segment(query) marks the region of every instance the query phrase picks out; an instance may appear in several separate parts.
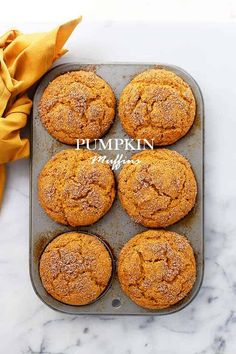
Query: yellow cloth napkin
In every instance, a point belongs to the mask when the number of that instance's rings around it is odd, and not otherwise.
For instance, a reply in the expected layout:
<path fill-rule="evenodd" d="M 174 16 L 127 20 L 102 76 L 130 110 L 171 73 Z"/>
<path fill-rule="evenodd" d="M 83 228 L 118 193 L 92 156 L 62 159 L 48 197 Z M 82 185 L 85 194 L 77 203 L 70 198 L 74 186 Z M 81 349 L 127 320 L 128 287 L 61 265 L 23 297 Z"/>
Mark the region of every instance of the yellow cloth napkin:
<path fill-rule="evenodd" d="M 32 103 L 25 93 L 36 81 L 46 73 L 51 66 L 53 62 L 67 52 L 63 47 L 65 43 L 81 19 L 81 17 L 62 25 L 47 33 L 42 33 L 24 34 L 16 30 L 9 31 L 0 38 L 0 206 L 2 199 L 5 181 L 5 163 L 25 157 L 29 156 L 29 143 L 28 139 L 21 139 L 19 130 L 25 126 L 31 109 Z"/>

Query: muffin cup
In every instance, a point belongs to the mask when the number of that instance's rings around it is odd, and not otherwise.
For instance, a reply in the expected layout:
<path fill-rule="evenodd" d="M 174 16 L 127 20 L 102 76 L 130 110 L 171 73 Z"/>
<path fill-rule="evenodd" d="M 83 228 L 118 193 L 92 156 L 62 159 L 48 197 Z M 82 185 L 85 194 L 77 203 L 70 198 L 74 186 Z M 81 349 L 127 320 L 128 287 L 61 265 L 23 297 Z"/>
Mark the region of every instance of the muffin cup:
<path fill-rule="evenodd" d="M 49 293 L 48 293 L 46 288 L 44 287 L 45 291 L 47 292 L 49 296 L 53 298 L 54 300 L 67 305 L 70 306 L 87 306 L 96 302 L 100 300 L 107 292 L 110 289 L 115 272 L 116 266 L 116 262 L 112 251 L 110 246 L 107 241 L 105 241 L 102 237 L 95 234 L 93 234 L 89 232 L 81 230 L 77 230 L 75 231 L 71 231 L 60 234 L 56 236 L 46 244 L 46 245 L 41 253 L 39 260 L 39 267 L 40 265 L 40 261 L 43 254 L 48 245 L 56 239 L 56 238 L 65 234 L 81 233 L 82 234 L 88 235 L 94 237 L 100 241 L 105 247 L 109 254 L 111 261 L 111 274 L 110 278 L 106 287 L 103 291 L 97 298 L 90 302 L 85 304 L 68 304 L 55 298 Z M 40 275 L 39 275 L 41 280 L 42 285 L 43 287 L 43 283 Z M 38 269 L 39 274 L 40 274 L 40 270 Z"/>

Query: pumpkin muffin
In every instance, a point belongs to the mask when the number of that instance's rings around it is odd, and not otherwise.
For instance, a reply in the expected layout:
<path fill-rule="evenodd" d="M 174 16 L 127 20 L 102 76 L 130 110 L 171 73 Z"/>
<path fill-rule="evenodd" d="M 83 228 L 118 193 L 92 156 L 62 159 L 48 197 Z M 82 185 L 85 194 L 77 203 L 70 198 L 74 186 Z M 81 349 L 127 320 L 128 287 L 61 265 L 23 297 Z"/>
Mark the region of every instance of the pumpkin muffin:
<path fill-rule="evenodd" d="M 134 139 L 153 141 L 153 145 L 167 145 L 172 144 L 184 136 L 188 132 L 194 121 L 196 109 L 195 99 L 189 85 L 181 78 L 172 72 L 162 69 L 150 69 L 136 76 L 124 89 L 121 95 L 119 103 L 119 116 L 124 129 L 128 135 Z"/>
<path fill-rule="evenodd" d="M 39 270 L 42 283 L 47 292 L 54 298 L 64 303 L 74 305 L 83 305 L 88 304 L 94 301 L 104 292 L 108 285 L 112 274 L 112 262 L 110 254 L 104 244 L 95 236 L 75 232 L 63 234 L 57 237 L 51 242 L 48 245 L 41 256 Z"/>
<path fill-rule="evenodd" d="M 197 191 L 197 186 L 195 178 L 189 162 L 181 155 L 175 151 L 164 149 L 158 149 L 156 150 L 146 150 L 133 155 L 131 159 L 139 163 L 126 164 L 122 169 L 119 175 L 118 182 L 118 191 L 120 200 L 122 205 L 128 214 L 137 222 L 147 227 L 165 227 L 178 221 L 188 214 L 193 207 L 195 203 Z"/>
<path fill-rule="evenodd" d="M 42 122 L 45 127 L 52 136 L 62 142 L 68 144 L 76 144 L 76 139 L 88 139 L 93 140 L 101 137 L 107 132 L 113 121 L 115 114 L 115 97 L 113 92 L 109 85 L 101 78 L 92 72 L 80 70 L 67 73 L 59 76 L 50 83 L 43 93 L 39 106 L 39 114 Z"/>
<path fill-rule="evenodd" d="M 81 150 L 69 149 L 58 153 L 47 162 L 41 171 L 38 180 L 38 195 L 40 204 L 47 214 L 55 221 L 65 225 L 78 226 L 88 225 L 97 221 L 108 212 L 115 198 L 115 182 L 113 173 L 109 165 L 98 161 L 93 162 L 93 158 L 100 157 L 97 153 L 84 149 Z"/>
<path fill-rule="evenodd" d="M 194 254 L 191 246 L 185 237 L 174 232 L 161 230 L 150 230 L 135 236 L 127 242 L 120 252 L 118 263 L 118 275 L 121 286 L 124 292 L 137 304 L 145 308 L 154 309 L 163 309 L 175 304 L 184 298 L 190 291 L 195 283 L 196 275 L 196 266 Z"/>

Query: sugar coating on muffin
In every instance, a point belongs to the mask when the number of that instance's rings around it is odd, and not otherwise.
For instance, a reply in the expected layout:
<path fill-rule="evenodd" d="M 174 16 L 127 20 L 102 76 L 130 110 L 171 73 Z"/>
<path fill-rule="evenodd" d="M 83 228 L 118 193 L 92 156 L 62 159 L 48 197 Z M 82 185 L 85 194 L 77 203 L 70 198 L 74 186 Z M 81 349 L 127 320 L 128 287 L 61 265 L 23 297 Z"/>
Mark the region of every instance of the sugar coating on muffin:
<path fill-rule="evenodd" d="M 124 89 L 121 95 L 119 103 L 119 116 L 123 127 L 129 136 L 135 139 L 145 139 L 153 142 L 154 145 L 167 145 L 172 144 L 182 137 L 188 132 L 194 121 L 196 110 L 196 105 L 194 96 L 189 85 L 180 77 L 170 71 L 162 69 L 150 69 L 136 76 Z"/>
<path fill-rule="evenodd" d="M 100 155 L 92 151 L 84 149 L 79 150 L 69 149 L 58 153 L 47 162 L 39 174 L 38 183 L 38 196 L 40 204 L 47 214 L 55 221 L 65 225 L 78 226 L 88 225 L 97 221 L 108 212 L 115 198 L 115 182 L 113 173 L 109 165 L 98 161 L 92 162 L 92 158 Z"/>
<path fill-rule="evenodd" d="M 140 163 L 125 165 L 122 169 L 118 178 L 118 192 L 121 203 L 128 214 L 137 222 L 147 227 L 165 227 L 178 221 L 188 214 L 193 207 L 195 203 L 197 191 L 197 186 L 195 178 L 189 162 L 181 155 L 175 151 L 166 149 L 158 149 L 154 150 L 146 150 L 132 156 L 132 160 L 137 161 Z"/>
<path fill-rule="evenodd" d="M 121 286 L 125 293 L 137 304 L 145 308 L 154 309 L 163 309 L 175 304 L 184 298 L 190 291 L 195 283 L 196 275 L 196 263 L 192 247 L 185 237 L 174 232 L 162 230 L 150 230 L 137 235 L 128 241 L 122 249 L 119 256 L 118 263 L 118 275 Z"/>
<path fill-rule="evenodd" d="M 76 144 L 76 139 L 89 139 L 91 140 L 102 137 L 107 131 L 112 123 L 115 115 L 115 96 L 110 86 L 101 78 L 91 71 L 85 71 L 81 70 L 67 73 L 59 76 L 51 82 L 45 90 L 41 98 L 39 106 L 39 115 L 43 124 L 52 136 L 62 142 L 68 144 Z"/>
<path fill-rule="evenodd" d="M 57 237 L 51 242 L 48 245 L 41 256 L 39 270 L 42 283 L 47 292 L 56 299 L 64 303 L 74 305 L 83 305 L 88 304 L 96 300 L 104 291 L 107 287 L 112 273 L 112 262 L 111 257 L 107 249 L 101 241 L 96 237 L 91 235 L 74 232 L 63 234 Z"/>

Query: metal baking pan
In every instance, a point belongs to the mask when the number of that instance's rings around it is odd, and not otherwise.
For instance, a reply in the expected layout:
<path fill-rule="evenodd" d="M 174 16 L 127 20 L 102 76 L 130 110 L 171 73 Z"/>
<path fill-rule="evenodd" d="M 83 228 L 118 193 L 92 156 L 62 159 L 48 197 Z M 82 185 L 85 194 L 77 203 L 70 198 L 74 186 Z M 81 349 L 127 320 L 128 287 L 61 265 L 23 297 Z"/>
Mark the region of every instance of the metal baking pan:
<path fill-rule="evenodd" d="M 89 314 L 106 315 L 160 315 L 169 314 L 181 310 L 192 301 L 199 291 L 202 282 L 204 269 L 204 231 L 203 227 L 204 183 L 203 175 L 204 159 L 204 112 L 202 95 L 196 82 L 190 75 L 180 68 L 171 65 L 135 64 L 63 64 L 54 68 L 45 75 L 39 84 L 34 97 L 33 107 L 31 157 L 31 193 L 30 213 L 31 217 L 30 224 L 30 270 L 31 280 L 35 291 L 42 301 L 55 310 L 75 315 Z M 52 80 L 59 75 L 69 71 L 80 70 L 91 70 L 95 72 L 110 84 L 118 101 L 121 91 L 125 86 L 136 74 L 153 67 L 163 68 L 172 71 L 184 79 L 191 87 L 197 103 L 197 112 L 193 126 L 186 136 L 167 148 L 176 150 L 185 156 L 191 163 L 198 183 L 198 193 L 196 205 L 189 215 L 177 223 L 168 228 L 186 236 L 190 241 L 195 253 L 197 264 L 197 277 L 194 287 L 187 297 L 178 303 L 166 309 L 160 310 L 151 310 L 140 307 L 130 300 L 121 289 L 116 274 L 108 291 L 98 300 L 91 304 L 82 306 L 74 306 L 61 303 L 50 296 L 43 287 L 39 275 L 39 260 L 43 250 L 50 241 L 59 234 L 73 230 L 82 230 L 92 234 L 100 235 L 111 247 L 116 258 L 122 247 L 132 236 L 147 229 L 133 222 L 121 206 L 117 197 L 111 209 L 100 221 L 87 227 L 73 228 L 57 224 L 47 216 L 39 204 L 37 194 L 37 178 L 42 167 L 54 154 L 63 149 L 74 148 L 73 146 L 64 145 L 51 137 L 42 125 L 38 113 L 38 105 L 43 91 Z M 109 131 L 103 139 L 115 138 L 128 138 L 122 128 L 117 116 L 114 123 Z M 99 151 L 99 153 L 104 154 L 110 159 L 114 158 L 117 153 L 116 151 Z M 135 152 L 128 151 L 118 151 L 128 158 Z"/>

